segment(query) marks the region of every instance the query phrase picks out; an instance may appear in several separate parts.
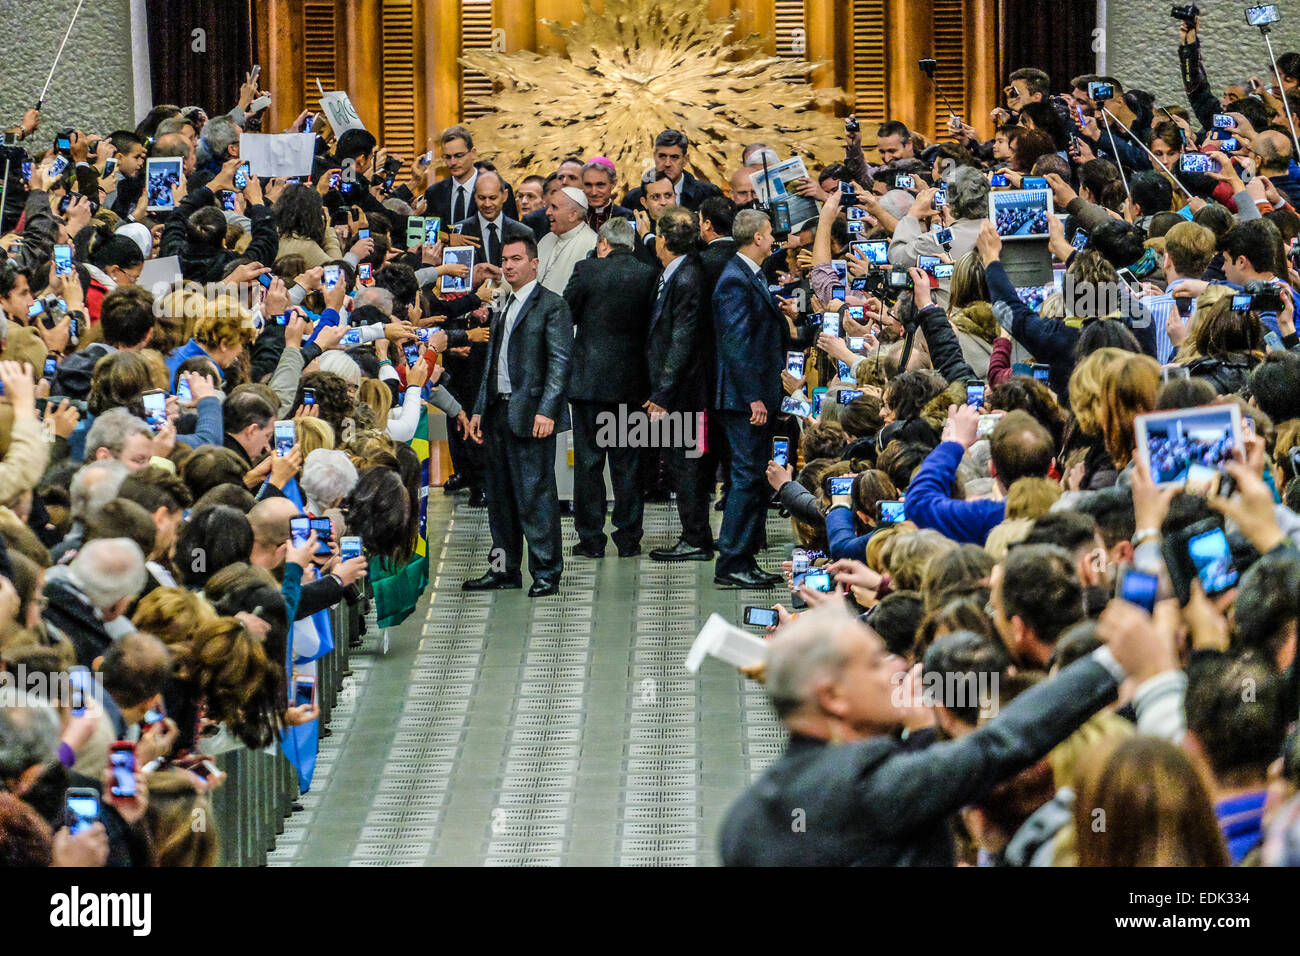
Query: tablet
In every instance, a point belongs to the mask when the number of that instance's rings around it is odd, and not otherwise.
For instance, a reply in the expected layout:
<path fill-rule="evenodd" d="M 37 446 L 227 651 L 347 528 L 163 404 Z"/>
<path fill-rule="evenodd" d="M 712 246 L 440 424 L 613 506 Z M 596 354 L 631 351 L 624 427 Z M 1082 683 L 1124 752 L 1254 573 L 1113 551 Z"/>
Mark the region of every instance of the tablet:
<path fill-rule="evenodd" d="M 1006 240 L 1023 239 L 1048 236 L 1048 220 L 1054 213 L 1053 196 L 1051 190 L 1039 189 L 1024 189 L 989 192 L 989 217 L 993 222 L 999 236 Z"/>
<path fill-rule="evenodd" d="M 1140 415 L 1135 418 L 1136 450 L 1157 486 L 1185 485 L 1190 493 L 1203 492 L 1228 460 L 1232 460 L 1235 449 L 1242 446 L 1241 410 L 1234 403 L 1171 410 Z"/>

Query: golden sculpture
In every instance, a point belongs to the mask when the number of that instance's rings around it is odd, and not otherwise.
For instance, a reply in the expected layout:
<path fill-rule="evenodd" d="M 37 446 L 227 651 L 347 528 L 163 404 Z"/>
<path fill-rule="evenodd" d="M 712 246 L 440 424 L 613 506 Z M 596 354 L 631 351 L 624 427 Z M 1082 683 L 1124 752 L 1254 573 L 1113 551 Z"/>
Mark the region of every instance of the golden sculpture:
<path fill-rule="evenodd" d="M 759 34 L 736 39 L 733 35 L 739 12 L 717 21 L 709 19 L 700 0 L 605 0 L 603 13 L 593 12 L 590 0 L 583 0 L 584 21 L 565 28 L 550 20 L 541 21 L 564 42 L 565 51 L 500 53 L 474 50 L 459 59 L 462 66 L 486 73 L 498 92 L 471 102 L 494 111 L 469 123 L 477 145 L 509 178 L 550 173 L 566 155 L 606 156 L 616 164 L 623 189 L 640 185 L 641 174 L 652 166 L 653 137 L 666 128 L 682 130 L 692 142 L 686 161 L 693 175 L 721 186 L 738 166 L 743 145 L 757 140 L 771 144 L 782 157 L 796 153 L 813 162 L 829 163 L 842 157 L 843 123 L 821 108 L 846 100 L 841 89 L 815 89 L 806 82 L 811 71 L 826 64 L 765 55 Z"/>

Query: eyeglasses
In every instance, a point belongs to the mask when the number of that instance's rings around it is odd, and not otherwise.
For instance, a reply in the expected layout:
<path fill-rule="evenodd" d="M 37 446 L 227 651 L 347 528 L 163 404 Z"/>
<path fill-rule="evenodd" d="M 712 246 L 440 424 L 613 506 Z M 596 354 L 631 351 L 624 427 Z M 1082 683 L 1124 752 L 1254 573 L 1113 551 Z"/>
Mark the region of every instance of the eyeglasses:
<path fill-rule="evenodd" d="M 451 162 L 452 161 L 458 161 L 465 158 L 469 155 L 468 150 L 453 154 L 448 154 L 444 153 L 443 156 L 444 160 Z"/>

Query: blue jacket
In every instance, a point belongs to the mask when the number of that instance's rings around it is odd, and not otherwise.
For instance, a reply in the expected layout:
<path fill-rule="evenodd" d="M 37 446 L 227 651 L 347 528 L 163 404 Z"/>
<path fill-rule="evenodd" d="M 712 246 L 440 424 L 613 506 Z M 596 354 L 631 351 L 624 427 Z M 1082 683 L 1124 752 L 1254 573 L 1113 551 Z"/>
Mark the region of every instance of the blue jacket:
<path fill-rule="evenodd" d="M 826 514 L 825 522 L 830 558 L 834 560 L 850 558 L 860 561 L 865 560 L 865 548 L 875 528 L 865 534 L 855 535 L 854 517 L 851 509 L 840 507 L 833 508 Z"/>
<path fill-rule="evenodd" d="M 955 542 L 983 545 L 990 531 L 1005 519 L 1005 503 L 985 500 L 965 501 L 951 498 L 950 493 L 964 450 L 959 442 L 946 441 L 937 446 L 922 463 L 906 492 L 906 516 L 920 528 L 933 528 Z"/>
<path fill-rule="evenodd" d="M 175 385 L 177 370 L 182 363 L 193 357 L 210 357 L 202 347 L 195 339 L 191 338 L 183 345 L 176 348 L 171 354 L 166 357 L 165 362 L 173 389 Z M 220 375 L 224 380 L 224 370 L 214 361 Z"/>
<path fill-rule="evenodd" d="M 748 411 L 752 402 L 761 400 L 765 404 L 770 420 L 779 410 L 783 393 L 781 375 L 784 364 L 783 343 L 786 337 L 785 320 L 761 272 L 754 273 L 737 253 L 724 267 L 714 291 L 712 300 L 717 352 L 717 408 L 721 410 Z"/>
<path fill-rule="evenodd" d="M 196 406 L 197 420 L 194 433 L 177 434 L 176 440 L 194 449 L 206 444 L 221 446 L 224 441 L 224 424 L 223 407 L 220 399 L 214 395 L 199 400 Z"/>

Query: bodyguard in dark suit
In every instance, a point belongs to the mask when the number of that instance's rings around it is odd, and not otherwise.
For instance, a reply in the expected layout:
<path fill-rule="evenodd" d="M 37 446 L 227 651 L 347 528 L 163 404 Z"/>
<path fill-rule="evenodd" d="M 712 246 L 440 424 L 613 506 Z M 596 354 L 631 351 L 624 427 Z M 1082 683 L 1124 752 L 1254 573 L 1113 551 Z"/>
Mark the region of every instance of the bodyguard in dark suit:
<path fill-rule="evenodd" d="M 679 130 L 665 130 L 656 137 L 654 155 L 655 170 L 667 174 L 673 183 L 677 204 L 695 211 L 706 198 L 722 194 L 720 189 L 712 184 L 695 179 L 685 168 L 689 139 Z M 621 205 L 633 209 L 642 208 L 640 201 L 645 192 L 641 186 L 628 192 Z"/>
<path fill-rule="evenodd" d="M 704 367 L 709 316 L 703 271 L 696 249 L 699 241 L 698 224 L 694 213 L 682 207 L 671 207 L 659 217 L 656 250 L 663 267 L 652 313 L 648 349 L 651 381 L 650 398 L 645 405 L 653 420 L 666 412 L 681 425 L 660 433 L 663 438 L 681 438 L 665 451 L 665 461 L 683 529 L 676 545 L 651 551 L 651 558 L 658 561 L 709 560 L 713 554 L 713 539 L 708 520 L 708 503 L 714 475 L 702 468 L 700 423 L 707 405 L 707 378 Z"/>
<path fill-rule="evenodd" d="M 705 200 L 698 210 L 701 237 L 706 244 L 699 255 L 704 272 L 705 298 L 709 311 L 709 320 L 705 323 L 704 366 L 706 378 L 710 421 L 721 422 L 721 417 L 716 405 L 717 385 L 716 342 L 712 319 L 712 295 L 725 266 L 735 255 L 737 247 L 731 236 L 732 227 L 737 208 L 731 200 L 724 196 L 717 196 Z M 723 496 L 730 488 L 728 472 L 730 459 L 724 429 L 715 426 L 708 435 L 708 450 L 701 463 L 703 468 L 712 476 L 721 470 L 724 478 Z"/>
<path fill-rule="evenodd" d="M 713 317 L 717 346 L 717 401 L 731 454 L 731 485 L 718 542 L 715 583 L 723 587 L 772 587 L 781 577 L 761 571 L 754 557 L 765 539 L 765 522 L 770 494 L 765 477 L 774 418 L 779 412 L 782 394 L 783 343 L 789 338 L 783 308 L 771 294 L 759 268 L 773 245 L 771 224 L 765 212 L 744 209 L 735 219 L 732 232 L 739 251 L 726 265 L 713 294 Z"/>
<path fill-rule="evenodd" d="M 521 588 L 522 545 L 527 537 L 532 584 L 530 598 L 557 593 L 563 565 L 559 508 L 554 471 L 556 434 L 570 427 L 565 393 L 573 339 L 571 314 L 563 299 L 537 284 L 538 251 L 530 237 L 508 240 L 503 249 L 502 272 L 512 291 L 492 319 L 489 356 L 469 427 L 473 440 L 486 443 L 486 478 L 493 553 L 489 571 L 483 577 L 463 583 L 463 589 L 472 591 Z"/>
<path fill-rule="evenodd" d="M 948 819 L 962 807 L 1044 756 L 1114 698 L 1127 663 L 1151 654 L 1155 630 L 1122 645 L 1102 647 L 1020 694 L 975 731 L 956 739 L 909 751 L 897 738 L 904 712 L 893 702 L 899 665 L 874 632 L 851 617 L 840 603 L 806 612 L 771 639 L 767 657 L 767 689 L 791 735 L 786 752 L 732 806 L 721 828 L 720 853 L 725 866 L 953 866 L 954 850 Z M 997 708 L 996 670 L 982 682 Z M 843 662 L 828 674 L 824 661 Z M 834 700 L 833 711 L 821 702 Z"/>
<path fill-rule="evenodd" d="M 439 216 L 445 228 L 477 213 L 475 194 L 476 179 L 481 169 L 489 168 L 490 164 L 480 164 L 469 130 L 461 126 L 451 126 L 441 136 L 442 157 L 451 174 L 449 178 L 437 181 L 426 190 L 426 216 Z M 502 207 L 507 216 L 517 219 L 518 209 L 508 184 L 503 183 L 505 196 Z"/>
<path fill-rule="evenodd" d="M 453 226 L 455 233 L 472 240 L 478 252 L 475 262 L 485 262 L 500 267 L 502 245 L 507 239 L 533 235 L 531 230 L 521 222 L 506 215 L 503 210 L 505 183 L 495 171 L 481 171 L 476 179 L 474 212 Z"/>
<path fill-rule="evenodd" d="M 574 463 L 574 525 L 580 539 L 573 552 L 593 558 L 603 556 L 606 542 L 604 528 L 606 502 L 603 472 L 607 453 L 614 493 L 614 541 L 621 557 L 640 553 L 643 505 L 638 479 L 639 450 L 621 441 L 611 444 L 601 441 L 601 421 L 626 421 L 628 415 L 644 414 L 641 407 L 650 391 L 646 351 L 646 340 L 657 273 L 632 255 L 633 230 L 626 221 L 611 220 L 599 232 L 596 258 L 578 261 L 563 294 L 574 320 L 574 345 L 568 389 L 573 419 Z"/>

